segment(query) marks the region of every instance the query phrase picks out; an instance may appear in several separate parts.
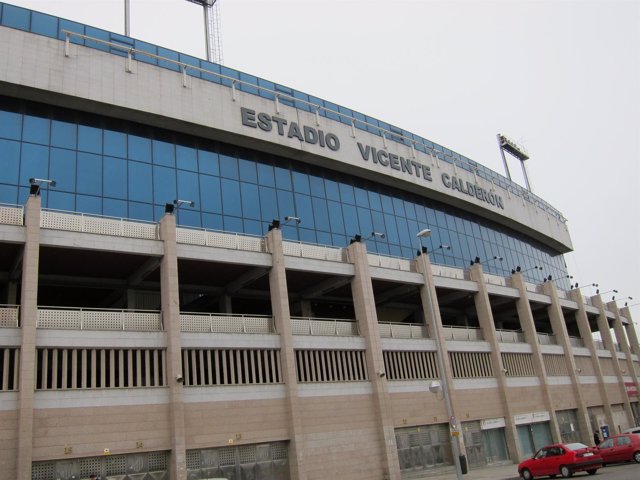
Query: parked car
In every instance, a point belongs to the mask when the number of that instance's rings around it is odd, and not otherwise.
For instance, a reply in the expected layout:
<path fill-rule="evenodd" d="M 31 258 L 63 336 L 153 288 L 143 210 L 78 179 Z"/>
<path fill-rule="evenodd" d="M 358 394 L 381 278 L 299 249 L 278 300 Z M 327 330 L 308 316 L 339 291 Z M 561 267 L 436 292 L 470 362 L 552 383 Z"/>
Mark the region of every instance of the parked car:
<path fill-rule="evenodd" d="M 537 451 L 535 455 L 531 458 L 522 462 L 518 466 L 518 473 L 525 480 L 530 480 L 536 477 L 543 476 L 549 476 L 554 477 L 559 474 L 564 478 L 570 477 L 576 472 L 586 471 L 590 475 L 594 475 L 598 469 L 602 468 L 603 464 L 602 458 L 595 447 L 590 447 L 581 443 L 569 443 L 567 444 L 556 444 L 544 447 Z"/>
<path fill-rule="evenodd" d="M 621 434 L 612 436 L 600 443 L 597 448 L 603 460 L 604 464 L 633 461 L 640 464 L 640 435 L 631 433 L 626 434 Z"/>

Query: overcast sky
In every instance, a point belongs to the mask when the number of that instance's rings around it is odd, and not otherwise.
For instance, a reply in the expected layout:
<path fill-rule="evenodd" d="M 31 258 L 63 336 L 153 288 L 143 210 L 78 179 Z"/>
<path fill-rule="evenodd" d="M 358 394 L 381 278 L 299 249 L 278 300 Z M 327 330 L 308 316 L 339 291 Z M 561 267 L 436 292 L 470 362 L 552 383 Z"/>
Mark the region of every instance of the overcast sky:
<path fill-rule="evenodd" d="M 553 1 L 305 0 L 220 0 L 225 65 L 280 83 L 380 119 L 434 141 L 504 174 L 495 135 L 500 131 L 524 145 L 532 158 L 526 163 L 533 191 L 565 214 L 576 252 L 565 256 L 569 272 L 579 284 L 599 283 L 601 292 L 618 289 L 617 298 L 634 297 L 630 304 L 640 303 L 640 61 L 640 1 Z M 131 36 L 204 58 L 205 54 L 202 8 L 183 0 L 131 0 Z M 124 0 L 15 0 L 8 2 L 123 33 Z M 509 165 L 514 179 L 523 185 L 519 163 L 512 161 Z M 636 324 L 640 322 L 640 305 L 631 308 Z M 586 294 L 595 294 L 594 288 L 582 290 Z M 602 296 L 609 302 L 613 293 Z"/>

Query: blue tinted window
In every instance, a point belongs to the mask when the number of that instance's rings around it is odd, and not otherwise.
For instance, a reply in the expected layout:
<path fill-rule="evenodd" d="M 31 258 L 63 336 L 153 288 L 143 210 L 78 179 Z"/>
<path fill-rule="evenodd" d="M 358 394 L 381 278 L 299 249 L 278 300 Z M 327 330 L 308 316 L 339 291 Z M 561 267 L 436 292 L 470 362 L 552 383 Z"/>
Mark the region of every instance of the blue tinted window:
<path fill-rule="evenodd" d="M 127 138 L 126 134 L 119 132 L 104 130 L 104 151 L 105 155 L 117 157 L 126 158 L 127 156 Z"/>
<path fill-rule="evenodd" d="M 107 199 L 106 197 L 103 201 L 103 214 L 107 216 L 117 217 L 121 218 L 125 218 L 128 216 L 127 207 L 127 202 L 123 200 Z"/>
<path fill-rule="evenodd" d="M 300 217 L 299 213 L 296 209 L 296 206 L 294 205 L 293 194 L 289 191 L 277 190 L 278 206 L 278 210 L 283 216 L 287 215 L 291 215 L 295 216 Z M 305 221 L 301 219 L 303 222 Z"/>
<path fill-rule="evenodd" d="M 373 226 L 371 219 L 370 211 L 367 209 L 361 207 L 357 207 L 357 212 L 360 228 L 360 232 L 364 237 L 368 237 L 374 231 Z M 385 233 L 383 232 L 377 232 L 380 233 Z"/>
<path fill-rule="evenodd" d="M 343 203 L 354 204 L 355 204 L 355 198 L 352 186 L 341 183 L 339 185 L 340 191 L 340 195 Z"/>
<path fill-rule="evenodd" d="M 194 171 L 198 171 L 197 158 L 197 153 L 195 149 L 187 147 L 180 145 L 176 145 L 176 164 L 179 169 Z"/>
<path fill-rule="evenodd" d="M 276 190 L 268 187 L 261 186 L 259 187 L 260 203 L 260 207 L 261 213 L 260 218 L 263 220 L 267 220 L 277 218 L 282 218 L 287 215 L 296 217 L 295 212 L 285 212 L 280 216 L 278 215 L 277 200 Z"/>
<path fill-rule="evenodd" d="M 0 139 L 0 157 L 2 164 L 2 168 L 0 168 L 0 183 L 8 183 L 15 184 L 19 183 L 19 174 L 20 144 L 15 141 Z"/>
<path fill-rule="evenodd" d="M 131 200 L 152 203 L 152 171 L 150 165 L 137 162 L 128 162 L 128 198 Z M 153 218 L 153 213 L 149 204 L 149 210 L 145 210 L 147 213 L 143 216 L 136 216 L 131 218 Z M 139 214 L 143 211 L 140 206 L 133 209 Z"/>
<path fill-rule="evenodd" d="M 355 188 L 354 191 L 355 191 L 355 195 L 356 205 L 360 207 L 363 207 L 368 208 L 369 206 L 368 199 L 368 195 L 367 191 L 361 188 Z"/>
<path fill-rule="evenodd" d="M 53 120 L 51 123 L 51 145 L 53 146 L 74 149 L 76 148 L 77 139 L 76 130 L 76 125 L 64 122 L 61 122 Z"/>
<path fill-rule="evenodd" d="M 180 208 L 177 214 L 177 223 L 180 225 L 195 227 L 201 227 L 200 214 L 197 210 L 188 208 Z"/>
<path fill-rule="evenodd" d="M 29 144 L 23 144 L 21 151 L 21 160 L 19 184 L 27 186 L 29 178 L 49 178 L 48 165 L 49 148 L 44 146 Z"/>
<path fill-rule="evenodd" d="M 243 210 L 242 208 L 244 218 L 260 219 L 260 209 L 258 189 L 257 185 L 242 182 L 241 185 L 241 191 Z M 263 219 L 267 221 L 271 219 Z"/>
<path fill-rule="evenodd" d="M 275 167 L 276 187 L 280 189 L 287 190 L 292 190 L 292 184 L 290 170 L 278 167 Z"/>
<path fill-rule="evenodd" d="M 0 137 L 11 139 L 19 140 L 21 138 L 22 124 L 22 120 L 21 115 L 16 113 L 4 111 L 0 111 Z"/>
<path fill-rule="evenodd" d="M 18 192 L 18 187 L 14 186 L 11 186 L 0 184 L 0 203 L 17 204 L 18 202 L 17 196 Z"/>
<path fill-rule="evenodd" d="M 112 197 L 124 199 L 127 194 L 127 164 L 126 160 L 110 157 L 104 157 L 103 168 L 103 194 L 108 197 Z M 122 215 L 126 216 L 126 212 Z"/>
<path fill-rule="evenodd" d="M 331 231 L 334 233 L 344 234 L 345 232 L 344 224 L 341 210 L 341 206 L 338 202 L 332 201 L 328 201 L 328 207 L 331 214 L 329 217 Z"/>
<path fill-rule="evenodd" d="M 275 179 L 273 167 L 270 165 L 261 164 L 257 164 L 258 172 L 258 184 L 273 187 L 275 186 Z"/>
<path fill-rule="evenodd" d="M 29 30 L 29 10 L 5 4 L 3 9 L 2 24 L 6 26 L 27 31 Z"/>
<path fill-rule="evenodd" d="M 243 232 L 243 223 L 241 218 L 224 215 L 223 218 L 223 229 L 227 231 L 236 232 Z"/>
<path fill-rule="evenodd" d="M 223 217 L 220 215 L 211 214 L 203 213 L 202 216 L 202 226 L 205 228 L 215 230 L 223 230 Z"/>
<path fill-rule="evenodd" d="M 395 244 L 399 243 L 398 231 L 394 215 L 384 214 L 385 225 L 386 227 L 384 232 L 389 242 Z"/>
<path fill-rule="evenodd" d="M 309 194 L 310 192 L 309 181 L 309 177 L 305 174 L 298 172 L 292 172 L 294 190 L 298 193 L 302 193 Z"/>
<path fill-rule="evenodd" d="M 77 33 L 84 34 L 84 25 L 78 23 L 63 19 L 59 19 L 59 27 L 58 38 L 63 40 L 67 37 L 63 31 L 64 30 Z M 83 44 L 84 40 L 80 37 L 71 34 L 70 39 L 71 43 L 79 44 Z"/>
<path fill-rule="evenodd" d="M 153 140 L 152 143 L 153 159 L 153 163 L 169 167 L 175 167 L 175 148 L 174 144 L 157 140 Z"/>
<path fill-rule="evenodd" d="M 239 179 L 238 170 L 238 166 L 236 158 L 221 154 L 219 155 L 220 167 L 220 176 L 233 179 Z"/>
<path fill-rule="evenodd" d="M 335 181 L 329 180 L 327 180 L 329 179 L 325 180 L 325 184 L 326 198 L 331 200 L 340 201 L 340 197 L 339 192 L 338 185 Z"/>
<path fill-rule="evenodd" d="M 72 211 L 76 210 L 75 199 L 75 194 L 60 192 L 51 188 L 48 192 L 46 204 L 48 208 L 59 210 Z"/>
<path fill-rule="evenodd" d="M 154 220 L 153 208 L 151 204 L 132 202 L 128 202 L 129 210 L 128 217 L 134 219 L 145 220 L 150 221 Z M 148 169 L 151 167 L 142 165 Z"/>
<path fill-rule="evenodd" d="M 78 127 L 78 149 L 81 151 L 100 154 L 102 153 L 102 130 L 97 128 L 80 125 Z"/>
<path fill-rule="evenodd" d="M 345 227 L 345 232 L 348 236 L 352 236 L 356 234 L 361 234 L 360 229 L 358 222 L 356 209 L 354 206 L 343 204 L 342 207 L 344 221 Z"/>
<path fill-rule="evenodd" d="M 99 197 L 83 195 L 77 195 L 76 200 L 76 209 L 81 212 L 88 213 L 97 214 L 102 215 L 102 199 Z"/>
<path fill-rule="evenodd" d="M 177 173 L 178 189 L 178 198 L 185 200 L 196 202 L 199 198 L 199 186 L 197 173 L 179 170 Z"/>
<path fill-rule="evenodd" d="M 47 119 L 25 115 L 23 121 L 23 140 L 29 142 L 49 145 L 49 133 L 50 121 Z"/>
<path fill-rule="evenodd" d="M 31 14 L 31 30 L 36 33 L 37 33 L 54 38 L 57 38 L 58 21 L 56 17 L 33 11 Z"/>
<path fill-rule="evenodd" d="M 50 175 L 57 183 L 56 190 L 61 191 L 74 192 L 76 185 L 76 152 L 71 150 L 55 148 L 51 148 L 50 155 Z"/>
<path fill-rule="evenodd" d="M 129 158 L 135 160 L 148 163 L 151 161 L 151 144 L 150 139 L 133 135 L 128 135 L 128 152 Z"/>
<path fill-rule="evenodd" d="M 160 166 L 153 166 L 154 199 L 159 203 L 170 203 L 174 200 L 180 198 L 177 193 L 176 188 L 176 171 L 173 169 Z"/>
<path fill-rule="evenodd" d="M 202 175 L 200 177 L 200 204 L 199 208 L 204 211 L 216 213 L 222 213 L 222 204 L 220 182 L 220 178 Z"/>
<path fill-rule="evenodd" d="M 295 199 L 297 215 L 301 220 L 301 223 L 309 227 L 313 227 L 314 223 L 314 218 L 312 206 L 311 201 L 311 196 L 295 193 Z"/>
<path fill-rule="evenodd" d="M 220 172 L 219 171 L 218 153 L 201 150 L 200 149 L 198 153 L 199 169 L 200 173 L 218 176 Z"/>
<path fill-rule="evenodd" d="M 77 192 L 98 195 L 102 195 L 102 187 L 100 175 L 102 171 L 102 157 L 98 155 L 80 152 L 82 153 L 78 153 L 77 162 Z"/>
<path fill-rule="evenodd" d="M 223 211 L 225 216 L 230 215 L 237 216 L 241 216 L 241 204 L 240 187 L 239 182 L 226 179 L 221 182 L 221 188 L 223 203 Z"/>
<path fill-rule="evenodd" d="M 323 199 L 312 197 L 312 201 L 315 223 L 316 228 L 322 230 L 326 231 L 330 231 L 329 217 L 329 213 L 327 207 L 327 201 Z"/>
<path fill-rule="evenodd" d="M 321 177 L 311 175 L 309 176 L 310 186 L 310 190 L 312 195 L 318 197 L 325 198 L 324 181 Z"/>
<path fill-rule="evenodd" d="M 257 183 L 257 176 L 256 165 L 254 162 L 240 158 L 239 161 L 239 176 L 242 181 L 247 182 L 253 183 Z"/>

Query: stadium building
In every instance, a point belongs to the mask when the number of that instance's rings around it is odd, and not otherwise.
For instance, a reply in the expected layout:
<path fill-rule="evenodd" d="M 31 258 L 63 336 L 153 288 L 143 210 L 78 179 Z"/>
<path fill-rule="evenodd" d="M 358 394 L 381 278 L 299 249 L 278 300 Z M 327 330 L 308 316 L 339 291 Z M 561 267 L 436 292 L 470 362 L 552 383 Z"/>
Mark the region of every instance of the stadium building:
<path fill-rule="evenodd" d="M 594 432 L 613 433 L 638 423 L 639 346 L 628 309 L 571 288 L 562 255 L 572 249 L 565 219 L 558 211 L 520 185 L 457 153 L 404 130 L 352 110 L 254 76 L 121 35 L 0 2 L 0 374 L 0 477 L 37 480 L 106 479 L 395 479 L 517 461 L 552 440 L 592 442 Z"/>

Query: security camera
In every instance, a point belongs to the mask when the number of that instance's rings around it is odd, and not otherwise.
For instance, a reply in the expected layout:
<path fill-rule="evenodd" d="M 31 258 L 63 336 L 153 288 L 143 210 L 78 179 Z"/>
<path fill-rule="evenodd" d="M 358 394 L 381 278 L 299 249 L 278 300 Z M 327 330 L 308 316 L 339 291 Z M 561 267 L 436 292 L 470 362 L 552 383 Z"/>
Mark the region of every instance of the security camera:
<path fill-rule="evenodd" d="M 434 394 L 435 394 L 441 390 L 442 388 L 441 384 L 439 381 L 435 380 L 429 384 L 429 391 Z"/>
<path fill-rule="evenodd" d="M 179 383 L 183 383 L 184 381 L 183 376 L 180 374 L 179 373 L 176 377 L 176 381 Z"/>
<path fill-rule="evenodd" d="M 382 370 L 381 369 L 378 373 L 378 375 L 381 379 L 382 378 L 386 377 L 386 373 Z"/>

